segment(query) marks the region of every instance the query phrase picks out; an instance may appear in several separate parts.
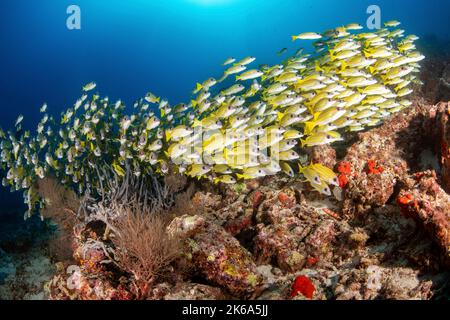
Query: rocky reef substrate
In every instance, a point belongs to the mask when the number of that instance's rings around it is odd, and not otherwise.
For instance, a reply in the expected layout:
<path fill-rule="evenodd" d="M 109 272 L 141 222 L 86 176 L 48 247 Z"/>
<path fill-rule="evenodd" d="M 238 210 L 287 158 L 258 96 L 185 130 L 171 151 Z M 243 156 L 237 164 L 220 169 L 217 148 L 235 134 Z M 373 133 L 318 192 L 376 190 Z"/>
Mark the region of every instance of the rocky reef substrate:
<path fill-rule="evenodd" d="M 168 233 L 179 238 L 182 243 L 182 259 L 175 264 L 170 274 L 151 284 L 146 299 L 436 299 L 449 297 L 450 261 L 450 106 L 447 102 L 431 105 L 420 99 L 416 99 L 413 106 L 397 115 L 378 128 L 349 137 L 350 144 L 315 148 L 310 151 L 314 161 L 334 167 L 339 174 L 341 188 L 334 190 L 335 198 L 321 196 L 301 181 L 284 177 L 267 177 L 231 186 L 219 186 L 202 182 L 197 182 L 189 199 L 189 206 L 174 215 L 167 227 Z M 76 265 L 59 264 L 59 273 L 48 283 L 48 292 L 51 299 L 135 299 L 137 295 L 130 283 L 130 276 L 112 263 L 104 263 L 113 250 L 111 242 L 103 240 L 104 226 L 101 222 L 77 225 L 74 241 Z"/>

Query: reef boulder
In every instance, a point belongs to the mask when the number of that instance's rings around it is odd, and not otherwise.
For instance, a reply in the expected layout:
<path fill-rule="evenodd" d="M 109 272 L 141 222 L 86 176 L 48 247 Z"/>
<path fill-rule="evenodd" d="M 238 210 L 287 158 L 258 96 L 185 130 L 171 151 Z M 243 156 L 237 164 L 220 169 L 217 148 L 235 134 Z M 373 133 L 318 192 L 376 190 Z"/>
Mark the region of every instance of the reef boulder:
<path fill-rule="evenodd" d="M 212 283 L 222 287 L 229 291 L 232 295 L 240 297 L 246 297 L 258 294 L 263 285 L 263 277 L 258 271 L 251 254 L 244 248 L 240 245 L 239 241 L 218 225 L 212 222 L 208 221 L 202 216 L 193 216 L 186 215 L 175 218 L 168 227 L 168 232 L 181 238 L 184 239 L 186 256 L 191 263 L 193 269 Z"/>

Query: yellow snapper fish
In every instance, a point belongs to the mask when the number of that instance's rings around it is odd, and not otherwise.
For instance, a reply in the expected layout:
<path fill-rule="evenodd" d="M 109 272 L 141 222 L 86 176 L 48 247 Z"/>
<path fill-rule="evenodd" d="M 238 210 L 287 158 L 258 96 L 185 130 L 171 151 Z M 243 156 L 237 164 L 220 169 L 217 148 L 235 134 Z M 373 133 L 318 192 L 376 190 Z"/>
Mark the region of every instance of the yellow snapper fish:
<path fill-rule="evenodd" d="M 338 132 L 332 131 L 328 131 L 330 132 L 322 132 L 316 133 L 307 137 L 306 139 L 301 139 L 301 143 L 302 147 L 306 147 L 305 146 L 309 147 L 321 145 L 328 144 L 338 141 L 342 141 L 343 140 L 341 136 Z"/>
<path fill-rule="evenodd" d="M 167 151 L 165 151 L 166 156 L 173 159 L 179 158 L 181 156 L 185 153 L 187 152 L 187 147 L 184 145 L 179 143 L 175 143 L 171 145 L 170 145 Z"/>
<path fill-rule="evenodd" d="M 292 178 L 295 176 L 295 173 L 291 166 L 286 162 L 282 161 L 281 163 L 280 161 L 280 166 L 283 172 L 287 175 Z"/>
<path fill-rule="evenodd" d="M 166 131 L 166 140 L 168 141 L 172 140 L 177 141 L 193 133 L 193 129 L 184 125 L 180 125 L 172 129 Z"/>
<path fill-rule="evenodd" d="M 339 186 L 339 181 L 337 176 L 335 172 L 329 168 L 319 163 L 315 163 L 317 164 L 311 164 L 311 169 L 317 173 L 322 181 L 324 181 L 335 186 Z"/>
<path fill-rule="evenodd" d="M 292 129 L 285 131 L 283 134 L 283 138 L 289 140 L 302 138 L 304 136 L 300 131 L 293 129 Z"/>
<path fill-rule="evenodd" d="M 359 30 L 364 29 L 362 28 L 364 27 L 359 24 L 355 23 L 352 23 L 348 24 L 344 27 L 348 30 Z"/>
<path fill-rule="evenodd" d="M 202 120 L 194 119 L 193 128 L 198 127 L 200 127 L 207 130 L 216 130 L 222 128 L 223 124 L 218 117 L 212 116 L 209 117 Z"/>
<path fill-rule="evenodd" d="M 320 176 L 316 171 L 312 169 L 311 164 L 310 166 L 306 166 L 304 167 L 300 165 L 302 164 L 298 164 L 299 168 L 299 173 L 302 174 L 309 183 L 321 184 L 321 181 Z"/>
<path fill-rule="evenodd" d="M 329 124 L 343 116 L 347 111 L 343 108 L 334 108 L 334 107 L 326 110 L 322 112 L 315 113 L 312 121 L 309 121 L 305 123 L 305 134 L 308 134 L 312 132 L 312 129 L 317 126 L 321 126 Z"/>
<path fill-rule="evenodd" d="M 240 75 L 236 76 L 236 81 L 241 81 L 255 79 L 261 77 L 264 73 L 261 71 L 256 69 L 252 69 L 245 72 Z"/>
<path fill-rule="evenodd" d="M 308 32 L 292 36 L 292 41 L 299 40 L 299 39 L 306 40 L 312 40 L 321 39 L 322 37 L 323 36 L 319 34 L 314 32 Z"/>
<path fill-rule="evenodd" d="M 328 185 L 325 181 L 322 181 L 320 184 L 312 183 L 311 184 L 312 187 L 321 194 L 328 196 L 331 196 L 332 194 L 332 193 Z"/>
<path fill-rule="evenodd" d="M 250 64 L 256 60 L 256 58 L 251 56 L 249 57 L 247 57 L 234 64 L 236 66 L 245 66 L 249 64 Z"/>
<path fill-rule="evenodd" d="M 156 97 L 153 93 L 149 92 L 148 92 L 145 97 L 144 99 L 148 102 L 151 103 L 160 103 L 160 97 Z"/>
<path fill-rule="evenodd" d="M 84 92 L 92 91 L 92 90 L 96 88 L 96 83 L 92 82 L 91 82 L 87 84 L 82 88 Z"/>
<path fill-rule="evenodd" d="M 235 184 L 237 182 L 235 178 L 233 176 L 229 175 L 221 175 L 221 176 L 214 178 L 213 182 L 216 184 L 220 183 L 229 184 Z"/>
<path fill-rule="evenodd" d="M 217 83 L 216 79 L 212 78 L 208 78 L 206 81 L 201 84 L 199 83 L 196 84 L 196 89 L 194 89 L 193 93 L 195 94 L 201 91 L 202 90 L 207 91 L 213 86 Z"/>
<path fill-rule="evenodd" d="M 385 28 L 386 27 L 396 27 L 401 24 L 399 21 L 395 20 L 391 20 L 384 23 Z"/>
<path fill-rule="evenodd" d="M 222 82 L 223 81 L 230 75 L 239 73 L 245 70 L 246 70 L 246 66 L 242 65 L 233 65 L 233 66 L 229 68 L 225 71 L 223 76 L 218 80 L 218 82 Z"/>
<path fill-rule="evenodd" d="M 240 92 L 246 88 L 242 85 L 240 84 L 236 84 L 221 92 L 222 95 L 227 96 L 234 95 Z"/>
<path fill-rule="evenodd" d="M 237 60 L 235 58 L 231 57 L 227 59 L 226 59 L 222 65 L 225 66 L 233 63 Z"/>
<path fill-rule="evenodd" d="M 266 174 L 266 172 L 263 167 L 257 166 L 258 167 L 253 167 L 244 169 L 242 173 L 237 173 L 236 175 L 239 180 L 244 179 L 244 180 L 248 180 L 265 176 Z"/>
<path fill-rule="evenodd" d="M 213 167 L 212 171 L 215 173 L 222 174 L 228 174 L 232 173 L 232 172 L 229 166 L 225 163 L 216 163 Z"/>
<path fill-rule="evenodd" d="M 186 175 L 193 177 L 200 177 L 212 170 L 212 167 L 205 164 L 192 164 L 186 172 Z"/>

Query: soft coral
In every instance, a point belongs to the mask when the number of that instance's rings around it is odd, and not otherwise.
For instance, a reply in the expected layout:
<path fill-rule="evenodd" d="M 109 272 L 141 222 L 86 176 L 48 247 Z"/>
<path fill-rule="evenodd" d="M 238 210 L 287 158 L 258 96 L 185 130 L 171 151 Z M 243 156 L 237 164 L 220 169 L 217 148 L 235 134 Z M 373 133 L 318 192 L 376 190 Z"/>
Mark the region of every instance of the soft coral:
<path fill-rule="evenodd" d="M 385 169 L 374 160 L 368 160 L 367 165 L 367 173 L 370 174 L 379 174 L 383 172 L 384 170 Z"/>
<path fill-rule="evenodd" d="M 311 280 L 307 277 L 303 275 L 299 275 L 301 276 L 297 276 L 292 286 L 291 296 L 292 298 L 296 296 L 300 293 L 304 296 L 309 299 L 312 299 L 315 289 L 315 288 Z"/>

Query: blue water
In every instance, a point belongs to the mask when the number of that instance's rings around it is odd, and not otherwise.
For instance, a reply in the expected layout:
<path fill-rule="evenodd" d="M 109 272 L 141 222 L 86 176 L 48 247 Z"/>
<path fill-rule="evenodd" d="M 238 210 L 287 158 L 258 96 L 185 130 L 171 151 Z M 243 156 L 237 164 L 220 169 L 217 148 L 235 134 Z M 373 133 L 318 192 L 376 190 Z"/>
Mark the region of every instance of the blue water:
<path fill-rule="evenodd" d="M 83 84 L 95 80 L 101 93 L 113 99 L 121 99 L 129 105 L 149 90 L 168 99 L 173 104 L 188 100 L 196 81 L 202 81 L 210 76 L 219 77 L 222 70 L 220 64 L 230 56 L 240 58 L 250 55 L 256 56 L 259 63 L 278 63 L 277 51 L 284 47 L 297 48 L 291 41 L 290 35 L 308 31 L 320 31 L 353 22 L 365 25 L 368 17 L 366 10 L 369 5 L 375 4 L 380 7 L 383 21 L 398 19 L 406 31 L 421 36 L 432 35 L 444 41 L 450 40 L 450 0 L 385 0 L 381 1 L 353 0 L 342 1 L 330 0 L 130 0 L 0 0 L 0 127 L 10 128 L 19 113 L 25 114 L 24 128 L 34 128 L 39 118 L 38 108 L 46 101 L 49 105 L 49 111 L 56 115 L 75 101 Z M 71 3 L 81 7 L 81 30 L 68 30 L 66 26 L 66 9 Z M 0 192 L 0 201 L 7 202 L 12 198 Z"/>

